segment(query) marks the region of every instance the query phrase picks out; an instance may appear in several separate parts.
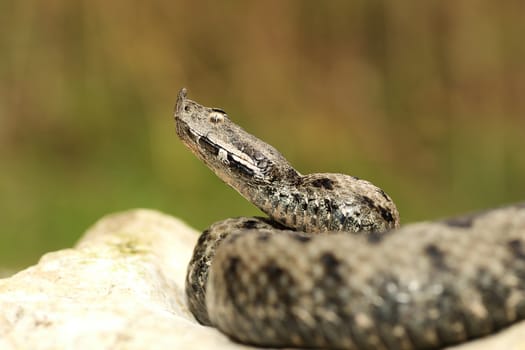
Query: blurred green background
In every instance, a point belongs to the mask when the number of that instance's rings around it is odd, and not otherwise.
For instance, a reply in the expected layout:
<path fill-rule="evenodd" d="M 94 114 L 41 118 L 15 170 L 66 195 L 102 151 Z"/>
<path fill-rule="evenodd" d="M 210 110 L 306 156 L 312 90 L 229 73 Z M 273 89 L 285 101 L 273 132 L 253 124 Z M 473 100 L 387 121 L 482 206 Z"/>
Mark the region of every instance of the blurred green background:
<path fill-rule="evenodd" d="M 11 271 L 35 263 L 43 252 L 71 246 L 91 224 L 107 213 L 138 207 L 155 208 L 179 217 L 199 229 L 225 217 L 258 214 L 257 210 L 217 179 L 177 140 L 171 113 L 178 90 L 186 85 L 190 97 L 205 105 L 221 107 L 244 128 L 277 147 L 302 172 L 343 172 L 369 179 L 386 190 L 398 204 L 404 222 L 433 218 L 525 199 L 525 3 L 521 1 L 421 1 L 398 2 L 374 0 L 340 1 L 122 1 L 0 1 L 0 267 Z"/>

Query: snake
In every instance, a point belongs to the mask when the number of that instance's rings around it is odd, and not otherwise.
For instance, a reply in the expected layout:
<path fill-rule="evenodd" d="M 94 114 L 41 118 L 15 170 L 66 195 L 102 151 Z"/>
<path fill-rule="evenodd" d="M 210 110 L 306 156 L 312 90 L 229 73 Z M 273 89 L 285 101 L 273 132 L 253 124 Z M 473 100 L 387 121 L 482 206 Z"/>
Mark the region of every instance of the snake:
<path fill-rule="evenodd" d="M 216 328 L 236 342 L 262 347 L 364 349 L 436 349 L 493 334 L 525 318 L 525 202 L 433 221 L 426 221 L 400 225 L 399 212 L 389 195 L 368 181 L 350 175 L 326 173 L 301 174 L 273 147 L 249 133 L 233 122 L 223 109 L 203 106 L 187 98 L 187 91 L 184 87 L 178 95 L 174 114 L 177 134 L 181 141 L 221 179 L 262 211 L 267 216 L 230 218 L 212 224 L 200 234 L 187 269 L 185 291 L 188 307 L 200 324 Z"/>

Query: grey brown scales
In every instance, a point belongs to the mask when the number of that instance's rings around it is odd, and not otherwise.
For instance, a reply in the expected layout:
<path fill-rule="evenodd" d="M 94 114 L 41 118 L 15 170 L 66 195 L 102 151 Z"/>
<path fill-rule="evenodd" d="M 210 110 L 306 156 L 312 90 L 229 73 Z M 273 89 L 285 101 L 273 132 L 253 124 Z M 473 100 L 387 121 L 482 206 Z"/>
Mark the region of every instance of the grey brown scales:
<path fill-rule="evenodd" d="M 441 221 L 416 223 L 399 227 L 399 214 L 388 194 L 369 182 L 341 174 L 318 174 L 302 175 L 274 148 L 234 124 L 222 110 L 203 106 L 186 98 L 186 90 L 182 89 L 178 96 L 175 114 L 177 134 L 186 146 L 225 182 L 265 213 L 269 218 L 234 218 L 212 224 L 199 238 L 188 268 L 186 292 L 191 311 L 201 323 L 214 326 L 237 341 L 261 346 L 366 349 L 434 349 L 490 334 L 525 317 L 525 203 Z"/>

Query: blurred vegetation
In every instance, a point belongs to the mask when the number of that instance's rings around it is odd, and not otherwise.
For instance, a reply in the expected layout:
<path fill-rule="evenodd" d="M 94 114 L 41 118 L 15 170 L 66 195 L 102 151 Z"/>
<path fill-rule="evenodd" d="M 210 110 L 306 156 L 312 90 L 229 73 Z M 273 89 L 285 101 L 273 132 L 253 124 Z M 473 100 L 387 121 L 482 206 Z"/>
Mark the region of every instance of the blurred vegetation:
<path fill-rule="evenodd" d="M 525 199 L 525 145 L 525 6 L 523 0 L 394 2 L 376 0 L 340 1 L 146 1 L 6 1 L 0 2 L 0 267 L 15 269 L 34 263 L 43 252 L 71 246 L 89 226 L 105 214 L 136 207 L 155 208 L 179 217 L 200 230 L 221 217 L 258 214 L 257 210 L 226 186 L 187 151 L 177 139 L 171 114 L 177 91 L 186 85 L 190 97 L 205 105 L 223 107 L 241 126 L 280 149 L 301 172 L 343 172 L 366 178 L 383 187 L 397 202 L 404 222 L 433 218 Z"/>

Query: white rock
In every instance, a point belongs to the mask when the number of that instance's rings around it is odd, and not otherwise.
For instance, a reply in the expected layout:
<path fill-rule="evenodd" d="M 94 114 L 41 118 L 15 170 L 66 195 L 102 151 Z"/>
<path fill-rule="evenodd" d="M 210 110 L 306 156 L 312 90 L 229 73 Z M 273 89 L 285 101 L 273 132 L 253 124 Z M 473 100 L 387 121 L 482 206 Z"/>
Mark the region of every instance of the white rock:
<path fill-rule="evenodd" d="M 75 248 L 47 254 L 36 265 L 0 281 L 0 349 L 203 349 L 212 348 L 237 349 L 242 348 L 212 328 L 200 326 L 186 308 L 183 290 L 186 266 L 199 233 L 178 220 L 166 215 L 150 210 L 134 210 L 128 212 L 111 215 L 102 219 L 88 231 Z"/>
<path fill-rule="evenodd" d="M 0 279 L 0 349 L 222 349 L 242 349 L 251 348 L 234 343 L 215 329 L 199 325 L 187 310 L 183 291 L 186 266 L 199 233 L 178 220 L 155 211 L 139 209 L 111 215 L 102 219 L 89 230 L 74 248 L 43 255 L 39 263 L 8 278 Z M 525 349 L 525 324 L 521 323 L 494 336 L 453 348 L 459 350 L 502 349 Z"/>

